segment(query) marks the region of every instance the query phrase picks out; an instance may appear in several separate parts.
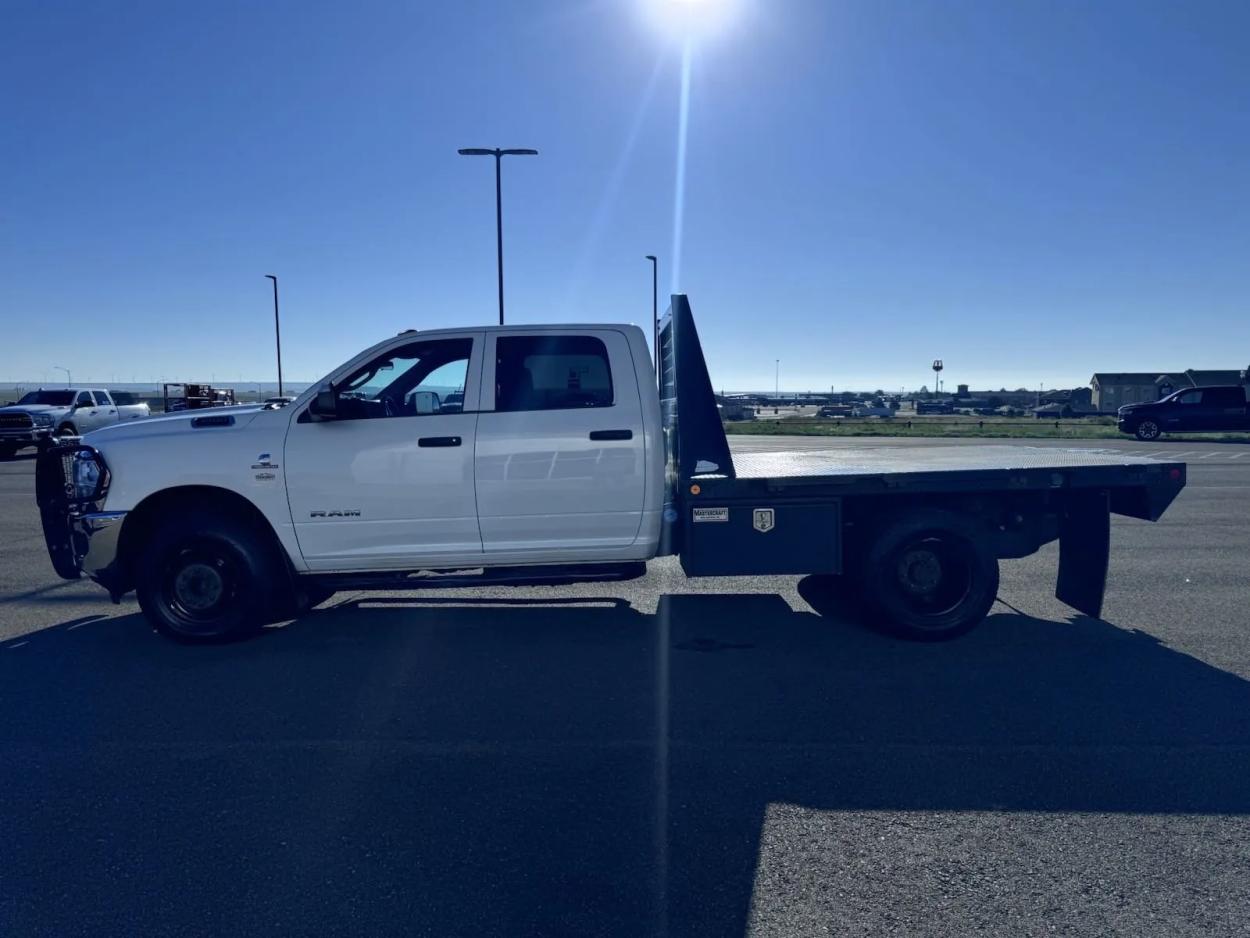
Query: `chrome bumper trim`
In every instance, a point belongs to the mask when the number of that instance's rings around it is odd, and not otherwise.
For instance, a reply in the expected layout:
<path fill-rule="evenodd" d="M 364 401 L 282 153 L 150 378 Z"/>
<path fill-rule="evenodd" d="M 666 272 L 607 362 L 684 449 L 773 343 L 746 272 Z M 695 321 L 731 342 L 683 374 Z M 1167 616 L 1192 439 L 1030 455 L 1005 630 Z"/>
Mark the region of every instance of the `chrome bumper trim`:
<path fill-rule="evenodd" d="M 106 511 L 85 514 L 72 519 L 76 543 L 81 537 L 81 547 L 85 548 L 80 563 L 82 571 L 93 578 L 106 571 L 113 563 L 117 555 L 121 523 L 128 512 L 122 511 Z"/>

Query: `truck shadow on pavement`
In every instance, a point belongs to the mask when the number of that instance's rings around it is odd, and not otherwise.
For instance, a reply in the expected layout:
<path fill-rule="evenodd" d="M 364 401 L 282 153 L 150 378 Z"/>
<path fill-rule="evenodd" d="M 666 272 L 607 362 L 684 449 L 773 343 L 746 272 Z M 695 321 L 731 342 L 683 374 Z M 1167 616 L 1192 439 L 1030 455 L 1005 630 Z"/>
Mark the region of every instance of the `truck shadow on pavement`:
<path fill-rule="evenodd" d="M 1001 613 L 960 642 L 927 646 L 894 641 L 831 617 L 795 612 L 776 595 L 665 595 L 655 615 L 641 614 L 617 599 L 467 601 L 459 598 L 371 599 L 324 609 L 245 644 L 182 648 L 155 637 L 137 615 L 68 624 L 28 635 L 29 644 L 0 657 L 0 780 L 8 800 L 0 922 L 10 935 L 91 933 L 543 935 L 732 935 L 746 932 L 767 807 L 781 803 L 823 810 L 1196 813 L 1250 813 L 1250 683 L 1134 632 L 1089 619 L 1060 623 Z"/>

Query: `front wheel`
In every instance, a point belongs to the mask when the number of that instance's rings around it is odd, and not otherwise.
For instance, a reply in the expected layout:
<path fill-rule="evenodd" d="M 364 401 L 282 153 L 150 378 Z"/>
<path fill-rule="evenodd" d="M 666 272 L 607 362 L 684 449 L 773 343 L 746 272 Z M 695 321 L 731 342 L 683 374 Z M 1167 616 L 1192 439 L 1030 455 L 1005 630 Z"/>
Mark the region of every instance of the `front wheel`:
<path fill-rule="evenodd" d="M 55 436 L 59 438 L 74 437 L 79 435 L 77 429 L 73 424 L 66 423 L 59 426 L 55 432 Z"/>
<path fill-rule="evenodd" d="M 998 558 L 985 546 L 985 538 L 972 521 L 952 512 L 933 510 L 919 512 L 885 523 L 869 547 L 862 566 L 862 598 L 869 623 L 911 640 L 933 641 L 953 638 L 968 632 L 985 618 L 996 598 L 999 582 Z"/>
<path fill-rule="evenodd" d="M 196 511 L 162 525 L 149 540 L 139 557 L 137 595 L 142 611 L 159 633 L 178 642 L 200 644 L 235 640 L 252 635 L 272 618 L 272 596 L 281 595 L 288 586 L 274 546 L 247 520 L 229 516 L 216 516 Z"/>
<path fill-rule="evenodd" d="M 1147 442 L 1157 440 L 1161 434 L 1161 429 L 1154 420 L 1144 419 L 1138 423 L 1134 431 L 1135 435 L 1138 440 Z"/>

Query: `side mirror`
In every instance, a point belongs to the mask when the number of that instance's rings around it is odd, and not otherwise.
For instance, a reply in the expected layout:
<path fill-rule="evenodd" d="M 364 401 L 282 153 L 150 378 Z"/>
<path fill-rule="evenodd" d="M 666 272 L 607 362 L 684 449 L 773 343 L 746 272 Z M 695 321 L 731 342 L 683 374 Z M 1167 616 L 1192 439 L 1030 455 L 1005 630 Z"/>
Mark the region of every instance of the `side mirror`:
<path fill-rule="evenodd" d="M 310 412 L 317 417 L 324 419 L 333 419 L 337 417 L 338 394 L 332 385 L 326 384 L 319 389 L 310 407 Z"/>
<path fill-rule="evenodd" d="M 416 415 L 428 415 L 440 413 L 441 401 L 437 392 L 427 391 L 417 391 L 412 394 L 413 407 Z"/>

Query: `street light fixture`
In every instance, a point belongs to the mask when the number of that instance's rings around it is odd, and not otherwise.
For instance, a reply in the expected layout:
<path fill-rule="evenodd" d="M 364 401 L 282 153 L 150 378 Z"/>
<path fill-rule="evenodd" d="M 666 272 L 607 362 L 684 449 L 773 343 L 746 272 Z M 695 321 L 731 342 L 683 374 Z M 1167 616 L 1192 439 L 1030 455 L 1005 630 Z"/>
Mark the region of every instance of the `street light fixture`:
<path fill-rule="evenodd" d="M 67 385 L 72 386 L 72 377 L 71 373 L 69 369 L 62 366 L 52 366 L 54 370 L 60 370 L 65 372 L 67 377 Z"/>
<path fill-rule="evenodd" d="M 496 165 L 497 254 L 498 271 L 499 323 L 504 325 L 504 291 L 501 179 L 501 161 L 504 156 L 519 156 L 538 155 L 538 151 L 533 149 L 515 149 L 460 148 L 457 153 L 466 156 L 494 156 Z"/>
<path fill-rule="evenodd" d="M 662 375 L 660 375 L 660 360 L 658 314 L 658 258 L 654 255 L 646 255 L 645 259 L 651 261 L 653 269 L 653 348 L 658 380 L 662 385 Z"/>
<path fill-rule="evenodd" d="M 278 397 L 283 396 L 283 386 L 281 356 L 279 312 L 278 279 L 276 275 L 268 274 L 264 277 L 273 281 L 273 292 L 276 348 L 277 354 L 278 386 Z"/>

